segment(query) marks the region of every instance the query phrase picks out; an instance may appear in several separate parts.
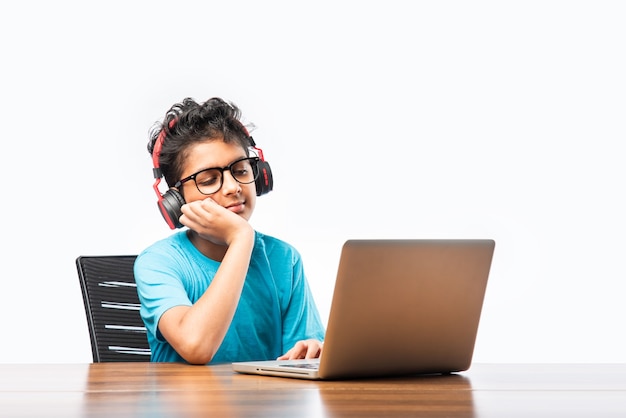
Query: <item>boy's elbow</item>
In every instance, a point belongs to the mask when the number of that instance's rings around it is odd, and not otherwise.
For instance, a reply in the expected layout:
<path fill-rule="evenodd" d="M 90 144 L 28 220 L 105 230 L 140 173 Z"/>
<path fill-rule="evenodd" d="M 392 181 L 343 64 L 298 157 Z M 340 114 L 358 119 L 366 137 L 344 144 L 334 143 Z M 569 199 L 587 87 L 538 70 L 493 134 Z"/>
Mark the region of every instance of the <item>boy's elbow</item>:
<path fill-rule="evenodd" d="M 191 356 L 187 357 L 184 357 L 187 362 L 188 363 L 192 365 L 205 365 L 209 363 L 211 361 L 212 357 L 208 356 Z"/>
<path fill-rule="evenodd" d="M 207 347 L 207 345 L 200 342 L 193 342 L 189 341 L 183 346 L 179 348 L 178 352 L 181 356 L 186 361 L 190 364 L 197 365 L 205 365 L 210 362 L 213 358 L 216 350 L 211 347 Z"/>

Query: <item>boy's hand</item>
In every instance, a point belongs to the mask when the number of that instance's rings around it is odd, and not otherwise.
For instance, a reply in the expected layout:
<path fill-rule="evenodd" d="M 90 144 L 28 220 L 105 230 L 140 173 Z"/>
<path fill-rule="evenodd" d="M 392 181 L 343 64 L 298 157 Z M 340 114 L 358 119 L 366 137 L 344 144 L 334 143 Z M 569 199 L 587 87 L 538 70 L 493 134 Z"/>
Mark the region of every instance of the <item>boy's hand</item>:
<path fill-rule="evenodd" d="M 310 339 L 308 340 L 303 340 L 296 343 L 291 349 L 281 356 L 276 359 L 278 360 L 306 359 L 317 358 L 321 356 L 323 349 L 323 342 L 317 341 L 319 340 Z"/>
<path fill-rule="evenodd" d="M 248 231 L 251 227 L 247 221 L 242 217 L 221 206 L 209 197 L 205 199 L 192 202 L 183 205 L 181 209 L 182 213 L 180 220 L 181 223 L 196 232 L 203 238 L 220 245 L 230 245 L 236 238 L 239 232 L 244 231 Z"/>

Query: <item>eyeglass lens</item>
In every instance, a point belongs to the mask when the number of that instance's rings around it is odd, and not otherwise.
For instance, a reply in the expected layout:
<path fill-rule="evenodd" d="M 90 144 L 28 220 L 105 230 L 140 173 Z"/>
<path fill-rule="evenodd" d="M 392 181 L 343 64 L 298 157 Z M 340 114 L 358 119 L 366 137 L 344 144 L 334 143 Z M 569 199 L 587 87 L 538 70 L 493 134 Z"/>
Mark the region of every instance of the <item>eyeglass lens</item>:
<path fill-rule="evenodd" d="M 257 176 L 256 163 L 253 159 L 243 159 L 245 160 L 236 161 L 228 167 L 221 169 L 219 168 L 209 169 L 196 174 L 195 179 L 196 185 L 199 191 L 204 194 L 211 194 L 217 192 L 221 187 L 223 183 L 223 170 L 229 170 L 236 181 L 243 184 L 248 184 L 254 182 Z"/>

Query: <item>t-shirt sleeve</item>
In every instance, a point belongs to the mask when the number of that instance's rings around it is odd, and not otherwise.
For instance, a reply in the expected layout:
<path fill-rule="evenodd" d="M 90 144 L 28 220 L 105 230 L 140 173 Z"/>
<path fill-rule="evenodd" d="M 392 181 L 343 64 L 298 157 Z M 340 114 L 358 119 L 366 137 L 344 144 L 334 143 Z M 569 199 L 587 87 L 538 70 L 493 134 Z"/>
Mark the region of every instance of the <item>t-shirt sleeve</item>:
<path fill-rule="evenodd" d="M 158 323 L 162 314 L 169 309 L 176 306 L 192 306 L 191 302 L 180 279 L 181 275 L 177 270 L 177 263 L 168 254 L 162 254 L 157 251 L 145 251 L 137 257 L 134 267 L 135 278 L 139 297 L 141 304 L 140 312 L 148 331 L 160 341 L 165 341 L 163 337 L 158 330 Z"/>
<path fill-rule="evenodd" d="M 298 253 L 296 252 L 293 259 L 293 276 L 291 297 L 283 318 L 283 352 L 285 352 L 293 347 L 297 341 L 308 339 L 315 339 L 323 341 L 325 331 L 322 323 L 311 291 L 305 275 L 302 260 Z"/>

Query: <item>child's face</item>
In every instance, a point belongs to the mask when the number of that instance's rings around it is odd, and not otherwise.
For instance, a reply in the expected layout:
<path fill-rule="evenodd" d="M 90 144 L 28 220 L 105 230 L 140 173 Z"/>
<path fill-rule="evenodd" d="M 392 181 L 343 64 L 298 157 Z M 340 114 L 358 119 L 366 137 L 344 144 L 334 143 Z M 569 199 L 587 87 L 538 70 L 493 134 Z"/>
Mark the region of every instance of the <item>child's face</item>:
<path fill-rule="evenodd" d="M 181 187 L 186 203 L 198 200 L 203 200 L 209 197 L 220 205 L 249 220 L 253 212 L 256 202 L 256 187 L 254 182 L 247 184 L 238 183 L 233 177 L 229 170 L 224 170 L 222 187 L 216 192 L 208 196 L 200 193 L 194 181 L 186 181 Z M 233 162 L 247 157 L 244 149 L 236 143 L 226 143 L 219 139 L 193 144 L 187 151 L 187 157 L 182 168 L 182 178 L 186 177 L 205 169 L 227 167 Z"/>

